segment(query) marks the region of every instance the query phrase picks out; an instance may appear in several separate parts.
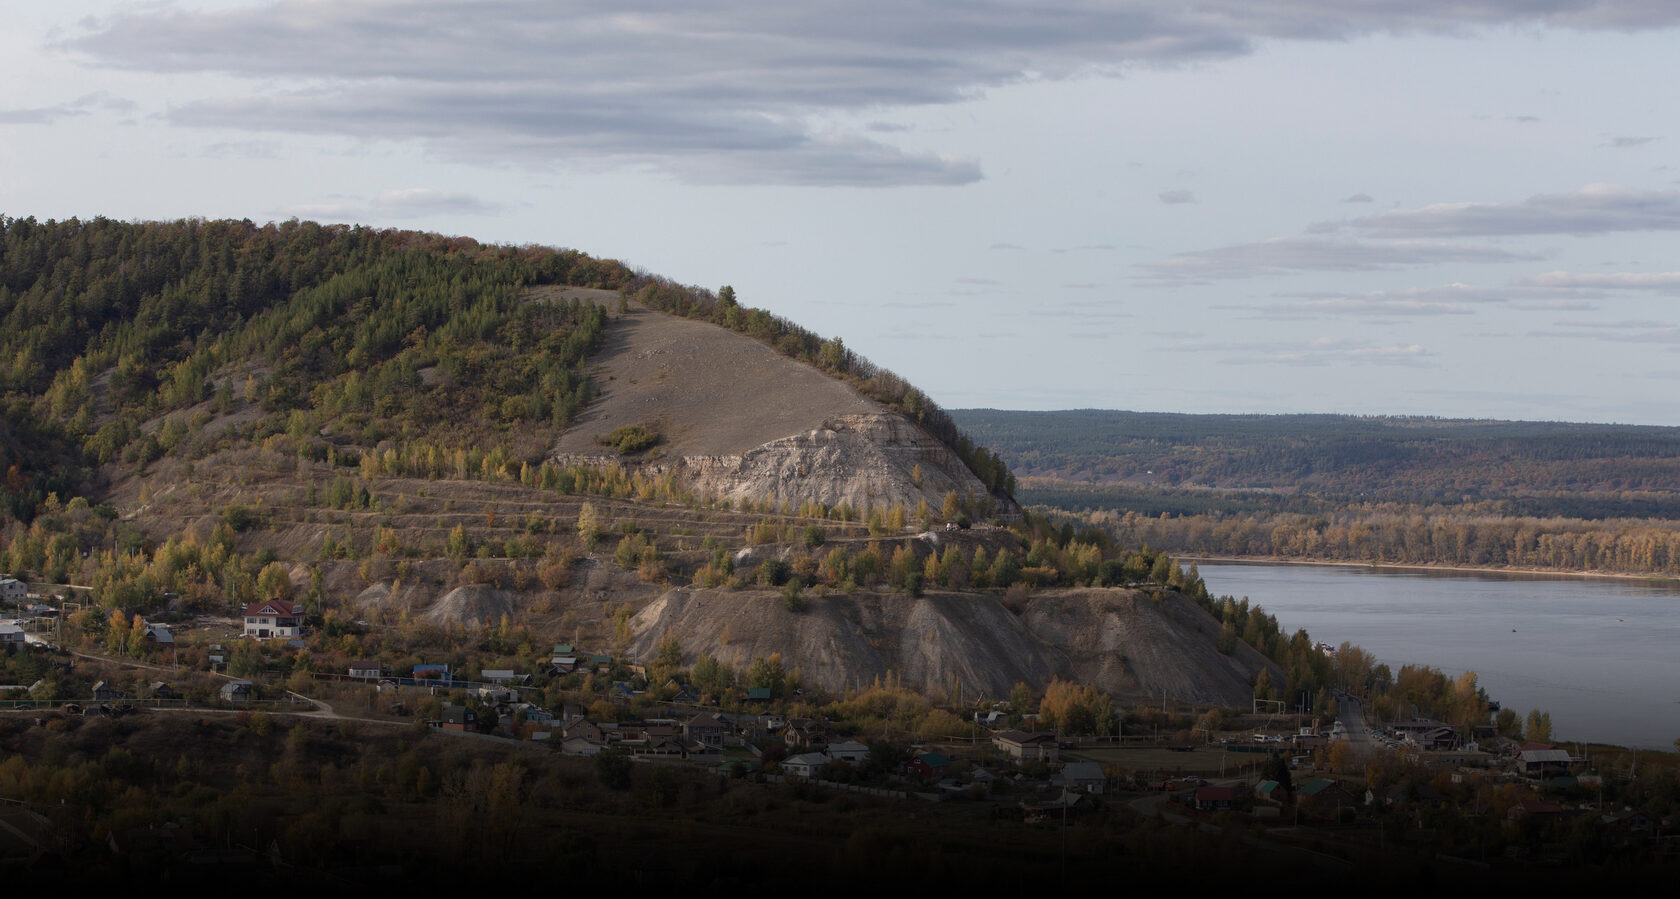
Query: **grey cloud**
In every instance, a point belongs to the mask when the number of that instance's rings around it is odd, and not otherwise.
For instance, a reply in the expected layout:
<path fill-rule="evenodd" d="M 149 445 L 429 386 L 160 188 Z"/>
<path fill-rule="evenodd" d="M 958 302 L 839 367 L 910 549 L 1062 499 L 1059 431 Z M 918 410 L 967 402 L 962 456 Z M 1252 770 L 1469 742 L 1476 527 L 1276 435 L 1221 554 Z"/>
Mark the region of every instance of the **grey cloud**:
<path fill-rule="evenodd" d="M 1643 136 L 1616 136 L 1600 146 L 1619 149 L 1641 146 L 1659 139 L 1655 137 Z"/>
<path fill-rule="evenodd" d="M 1374 202 L 1374 198 L 1367 194 L 1363 193 L 1357 193 L 1347 197 L 1340 201 L 1343 203 L 1369 203 Z"/>
<path fill-rule="evenodd" d="M 1308 230 L 1319 234 L 1349 229 L 1369 237 L 1394 238 L 1603 233 L 1648 230 L 1680 230 L 1680 191 L 1649 190 L 1594 183 L 1569 194 L 1539 195 L 1514 203 L 1443 203 L 1410 210 L 1392 210 L 1361 218 L 1316 224 Z"/>
<path fill-rule="evenodd" d="M 1680 7 L 1627 0 L 1416 0 L 1410 3 L 1348 4 L 1340 0 L 1215 0 L 1193 5 L 1154 0 L 1118 5 L 1098 0 L 1068 0 L 1050 7 L 1007 0 L 984 0 L 956 6 L 932 0 L 863 0 L 852 4 L 807 5 L 749 0 L 690 6 L 623 0 L 555 4 L 541 0 L 426 0 L 397 4 L 277 0 L 211 12 L 150 5 L 84 23 L 82 34 L 54 45 L 102 66 L 159 73 L 215 73 L 244 79 L 244 88 L 214 101 L 178 102 L 168 114 L 174 124 L 348 135 L 364 139 L 418 142 L 444 155 L 485 163 L 653 166 L 699 182 L 843 185 L 964 184 L 982 177 L 978 161 L 937 153 L 913 153 L 854 134 L 824 135 L 813 123 L 827 116 L 888 107 L 954 103 L 1025 79 L 1120 73 L 1126 66 L 1220 60 L 1250 53 L 1256 42 L 1269 39 L 1344 40 L 1370 33 L 1459 32 L 1484 27 L 1541 23 L 1570 28 L 1655 29 L 1680 22 Z M 0 112 L 0 121 L 41 122 L 69 112 L 49 108 Z"/>
<path fill-rule="evenodd" d="M 1329 316 L 1405 317 L 1473 314 L 1474 310 L 1469 304 L 1395 299 L 1377 299 L 1344 297 L 1301 300 L 1271 304 L 1260 308 L 1261 313 L 1269 317 L 1306 318 Z"/>
<path fill-rule="evenodd" d="M 1196 198 L 1192 191 L 1185 189 L 1172 189 L 1159 194 L 1158 198 L 1162 203 L 1170 205 L 1196 203 Z"/>
<path fill-rule="evenodd" d="M 1515 280 L 1514 284 L 1541 288 L 1611 290 L 1644 290 L 1664 292 L 1680 292 L 1680 272 L 1659 272 L 1643 273 L 1627 272 L 1592 274 L 1581 274 L 1562 271 L 1554 271 L 1539 275 Z"/>
<path fill-rule="evenodd" d="M 252 140 L 230 141 L 212 143 L 204 146 L 201 151 L 201 155 L 211 158 L 224 158 L 271 159 L 280 157 L 279 144 L 273 141 Z"/>
<path fill-rule="evenodd" d="M 66 117 L 88 115 L 87 111 L 75 109 L 65 105 L 58 106 L 5 109 L 0 109 L 0 124 L 49 124 Z"/>
<path fill-rule="evenodd" d="M 382 190 L 371 199 L 356 196 L 332 195 L 315 202 L 296 204 L 277 210 L 283 215 L 337 221 L 365 221 L 420 218 L 437 215 L 488 215 L 500 211 L 502 207 L 463 193 L 448 192 L 429 188 L 398 188 Z"/>
<path fill-rule="evenodd" d="M 1417 241 L 1367 241 L 1307 236 L 1275 239 L 1190 252 L 1140 266 L 1155 277 L 1144 284 L 1177 283 L 1195 279 L 1227 279 L 1305 271 L 1367 271 L 1447 263 L 1498 263 L 1536 261 L 1547 257 L 1541 254 L 1473 244 Z"/>
<path fill-rule="evenodd" d="M 135 103 L 125 98 L 115 97 L 103 91 L 84 95 L 72 101 L 50 106 L 15 109 L 0 109 L 0 124 L 50 124 L 63 118 L 87 116 L 101 110 L 120 112 L 132 111 L 137 108 Z"/>
<path fill-rule="evenodd" d="M 466 194 L 441 191 L 427 188 L 384 189 L 373 199 L 373 209 L 384 216 L 402 218 L 415 218 L 433 215 L 488 215 L 499 211 L 501 207 Z"/>
<path fill-rule="evenodd" d="M 1195 348 L 1199 350 L 1229 353 L 1219 362 L 1234 365 L 1279 365 L 1302 366 L 1356 365 L 1401 366 L 1419 367 L 1432 365 L 1433 354 L 1418 344 L 1379 345 L 1351 339 L 1323 338 L 1303 343 L 1265 342 L 1218 344 Z"/>

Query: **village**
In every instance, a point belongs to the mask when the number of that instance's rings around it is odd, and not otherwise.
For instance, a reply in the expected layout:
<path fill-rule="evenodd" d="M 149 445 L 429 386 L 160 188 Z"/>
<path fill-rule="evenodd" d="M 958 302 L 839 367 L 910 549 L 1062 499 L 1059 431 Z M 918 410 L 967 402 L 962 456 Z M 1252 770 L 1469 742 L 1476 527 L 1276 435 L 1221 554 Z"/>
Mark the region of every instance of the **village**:
<path fill-rule="evenodd" d="M 697 671 L 677 657 L 638 662 L 613 652 L 561 642 L 544 653 L 461 653 L 399 665 L 345 655 L 332 634 L 307 628 L 299 606 L 277 599 L 248 605 L 237 634 L 187 624 L 181 638 L 170 625 L 75 612 L 68 631 L 61 607 L 11 599 L 20 615 L 0 628 L 11 683 L 0 683 L 0 708 L 41 725 L 62 715 L 117 716 L 173 711 L 336 719 L 530 746 L 591 761 L 603 781 L 628 780 L 631 766 L 678 766 L 734 780 L 918 804 L 975 803 L 1027 826 L 1090 826 L 1142 816 L 1198 829 L 1240 827 L 1251 839 L 1337 855 L 1393 845 L 1484 864 L 1674 858 L 1679 855 L 1672 756 L 1507 739 L 1489 723 L 1465 729 L 1427 718 L 1368 723 L 1359 696 L 1338 694 L 1338 721 L 1303 720 L 1272 703 L 1222 711 L 1172 704 L 1123 710 L 1100 736 L 1093 717 L 1051 712 L 1052 697 L 1023 690 L 1005 700 L 933 700 L 887 682 L 842 698 L 808 694 L 776 658 L 742 672 Z"/>

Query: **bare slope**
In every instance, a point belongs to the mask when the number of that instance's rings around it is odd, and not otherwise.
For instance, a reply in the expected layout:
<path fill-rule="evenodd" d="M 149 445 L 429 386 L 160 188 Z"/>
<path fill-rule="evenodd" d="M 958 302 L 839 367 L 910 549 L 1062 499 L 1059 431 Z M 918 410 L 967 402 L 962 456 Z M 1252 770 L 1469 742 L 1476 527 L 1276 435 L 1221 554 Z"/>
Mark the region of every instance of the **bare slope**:
<path fill-rule="evenodd" d="M 743 670 L 754 658 L 780 652 L 787 667 L 799 669 L 804 683 L 834 692 L 892 675 L 905 684 L 932 693 L 962 691 L 968 695 L 1005 696 L 1016 681 L 1041 689 L 1054 677 L 1092 684 L 1126 701 L 1172 700 L 1225 705 L 1245 705 L 1252 694 L 1251 679 L 1264 667 L 1277 679 L 1282 673 L 1244 644 L 1230 657 L 1216 651 L 1217 621 L 1176 592 L 1151 595 L 1120 589 L 1058 590 L 1032 596 L 1018 616 L 993 594 L 932 593 L 924 597 L 858 594 L 811 599 L 803 613 L 788 612 L 775 592 L 677 589 L 648 604 L 633 619 L 632 655 L 651 659 L 665 634 L 675 634 L 691 661 L 706 652 Z"/>
<path fill-rule="evenodd" d="M 667 456 L 737 456 L 770 441 L 818 428 L 829 418 L 858 414 L 886 414 L 889 410 L 820 371 L 787 359 L 755 339 L 706 323 L 641 309 L 612 321 L 594 373 L 599 396 L 556 443 L 558 453 L 599 454 L 606 450 L 596 439 L 621 426 L 658 424 L 664 437 L 662 448 Z"/>
<path fill-rule="evenodd" d="M 947 491 L 980 497 L 988 491 L 948 448 L 901 414 L 869 399 L 847 384 L 779 353 L 754 339 L 716 326 L 639 308 L 613 321 L 592 374 L 602 393 L 555 444 L 554 455 L 561 460 L 621 461 L 600 439 L 621 427 L 641 425 L 662 434 L 660 446 L 626 461 L 658 473 L 677 473 L 702 491 L 739 501 L 799 504 L 807 500 L 858 507 L 914 503 L 925 498 L 936 507 Z"/>

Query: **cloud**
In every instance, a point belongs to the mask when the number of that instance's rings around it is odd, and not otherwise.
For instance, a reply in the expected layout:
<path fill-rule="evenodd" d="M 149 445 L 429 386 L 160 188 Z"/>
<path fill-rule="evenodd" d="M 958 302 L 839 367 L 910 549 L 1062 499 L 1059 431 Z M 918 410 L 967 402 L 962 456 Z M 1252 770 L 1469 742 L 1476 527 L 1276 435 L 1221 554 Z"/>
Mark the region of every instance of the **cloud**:
<path fill-rule="evenodd" d="M 1526 336 L 1559 339 L 1582 339 L 1620 343 L 1639 344 L 1680 344 L 1680 326 L 1673 322 L 1649 320 L 1625 320 L 1615 321 L 1576 320 L 1556 322 L 1553 329 L 1532 331 Z"/>
<path fill-rule="evenodd" d="M 1546 254 L 1464 243 L 1420 241 L 1373 241 L 1307 236 L 1267 240 L 1183 253 L 1164 260 L 1144 264 L 1140 267 L 1154 275 L 1145 284 L 1181 283 L 1188 280 L 1241 278 L 1305 271 L 1368 271 L 1448 263 L 1500 263 L 1537 261 L 1547 258 Z"/>
<path fill-rule="evenodd" d="M 1363 193 L 1357 193 L 1347 197 L 1340 201 L 1342 203 L 1369 203 L 1374 202 L 1374 198 L 1367 194 Z"/>
<path fill-rule="evenodd" d="M 99 111 L 127 112 L 138 108 L 135 103 L 125 98 L 115 97 L 102 91 L 84 95 L 74 100 L 51 106 L 10 109 L 0 109 L 0 124 L 50 124 L 65 118 L 87 116 Z"/>
<path fill-rule="evenodd" d="M 217 142 L 205 145 L 201 150 L 201 156 L 213 158 L 275 159 L 281 157 L 279 142 L 263 140 L 241 140 Z"/>
<path fill-rule="evenodd" d="M 1223 352 L 1227 354 L 1218 362 L 1233 365 L 1278 365 L 1301 366 L 1357 365 L 1422 367 L 1432 365 L 1433 354 L 1419 344 L 1396 344 L 1382 345 L 1347 338 L 1320 338 L 1303 343 L 1267 342 L 1212 344 L 1194 348 L 1200 352 Z"/>
<path fill-rule="evenodd" d="M 433 216 L 490 215 L 500 211 L 502 206 L 484 201 L 472 195 L 426 188 L 397 188 L 383 190 L 370 199 L 358 196 L 332 195 L 314 202 L 291 205 L 278 210 L 282 215 L 333 221 L 371 221 L 412 219 Z"/>
<path fill-rule="evenodd" d="M 1595 183 L 1568 194 L 1537 195 L 1516 203 L 1440 203 L 1416 209 L 1387 211 L 1363 218 L 1314 224 L 1309 230 L 1315 233 L 1354 231 L 1365 237 L 1404 238 L 1562 234 L 1584 235 L 1616 232 L 1680 230 L 1680 191 L 1629 188 Z"/>
<path fill-rule="evenodd" d="M 1637 147 L 1659 140 L 1655 137 L 1645 136 L 1617 136 L 1599 146 L 1619 149 Z"/>
<path fill-rule="evenodd" d="M 1194 192 L 1186 189 L 1172 189 L 1159 194 L 1158 197 L 1161 202 L 1169 205 L 1197 203 Z"/>
<path fill-rule="evenodd" d="M 1364 297 L 1325 297 L 1270 304 L 1259 309 L 1264 316 L 1282 318 L 1307 318 L 1329 316 L 1405 317 L 1473 314 L 1474 310 L 1470 304 L 1408 299 L 1395 299 Z"/>
<path fill-rule="evenodd" d="M 589 0 L 557 5 L 543 0 L 341 0 L 274 0 L 210 11 L 150 3 L 82 23 L 80 32 L 53 45 L 97 65 L 140 72 L 217 74 L 228 92 L 213 99 L 172 96 L 167 119 L 177 125 L 336 135 L 422 144 L 440 155 L 488 164 L 651 166 L 698 182 L 884 186 L 966 184 L 981 178 L 979 163 L 958 153 L 914 152 L 881 141 L 895 132 L 866 124 L 860 132 L 828 133 L 818 123 L 882 109 L 958 103 L 992 89 L 1031 80 L 1117 74 L 1127 67 L 1216 61 L 1249 54 L 1259 42 L 1282 39 L 1336 41 L 1377 33 L 1453 33 L 1518 24 L 1634 30 L 1680 23 L 1680 7 L 1632 0 L 1416 0 L 1410 3 L 1352 4 L 1330 0 L 1217 0 L 1191 5 L 1165 0 L 1120 4 L 1074 0 L 1048 7 L 1011 0 L 983 0 L 954 6 L 937 0 L 867 0 L 846 4 L 788 4 L 774 0 L 733 0 L 695 5 Z M 2 112 L 0 120 L 43 123 L 65 113 L 50 107 Z"/>
<path fill-rule="evenodd" d="M 1514 284 L 1521 286 L 1562 289 L 1590 289 L 1595 291 L 1614 290 L 1641 290 L 1680 293 L 1680 272 L 1663 272 L 1641 273 L 1630 272 L 1587 274 L 1554 271 L 1539 275 L 1513 280 Z"/>
<path fill-rule="evenodd" d="M 988 249 L 996 251 L 1020 251 L 1026 248 L 1017 244 L 1006 242 L 998 242 L 990 245 Z"/>
<path fill-rule="evenodd" d="M 500 211 L 501 207 L 466 194 L 448 192 L 427 188 L 384 189 L 372 201 L 372 209 L 381 216 L 396 218 L 415 218 L 436 215 L 489 215 Z"/>

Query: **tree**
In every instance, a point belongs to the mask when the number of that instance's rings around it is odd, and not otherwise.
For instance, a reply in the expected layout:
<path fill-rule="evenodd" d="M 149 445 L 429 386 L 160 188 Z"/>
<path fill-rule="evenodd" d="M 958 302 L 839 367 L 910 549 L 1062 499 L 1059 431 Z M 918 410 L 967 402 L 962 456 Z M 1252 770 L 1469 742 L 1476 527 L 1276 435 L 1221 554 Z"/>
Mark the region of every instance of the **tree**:
<path fill-rule="evenodd" d="M 581 504 L 577 521 L 577 531 L 580 539 L 589 551 L 594 549 L 602 533 L 602 525 L 594 507 L 588 502 Z"/>
<path fill-rule="evenodd" d="M 605 786 L 617 790 L 627 789 L 631 782 L 631 759 L 625 754 L 617 750 L 608 749 L 602 751 L 595 756 L 595 766 L 597 774 Z"/>
<path fill-rule="evenodd" d="M 1262 779 L 1276 781 L 1285 792 L 1292 794 L 1293 789 L 1291 773 L 1287 760 L 1280 754 L 1272 754 L 1263 764 L 1261 770 Z"/>
<path fill-rule="evenodd" d="M 1011 690 L 1009 696 L 1010 710 L 1017 715 L 1023 715 L 1029 713 L 1032 707 L 1033 694 L 1029 686 L 1023 682 L 1017 682 Z"/>
<path fill-rule="evenodd" d="M 773 697 L 780 697 L 786 680 L 786 673 L 780 653 L 773 653 L 767 658 L 761 656 L 754 659 L 747 672 L 747 683 L 749 687 L 764 687 L 769 688 Z"/>
<path fill-rule="evenodd" d="M 1526 739 L 1530 742 L 1549 743 L 1552 738 L 1552 725 L 1549 712 L 1542 712 L 1536 709 L 1530 709 L 1527 719 Z"/>
<path fill-rule="evenodd" d="M 682 644 L 673 633 L 667 632 L 661 638 L 657 645 L 655 665 L 669 669 L 675 669 L 680 667 L 683 656 Z"/>

